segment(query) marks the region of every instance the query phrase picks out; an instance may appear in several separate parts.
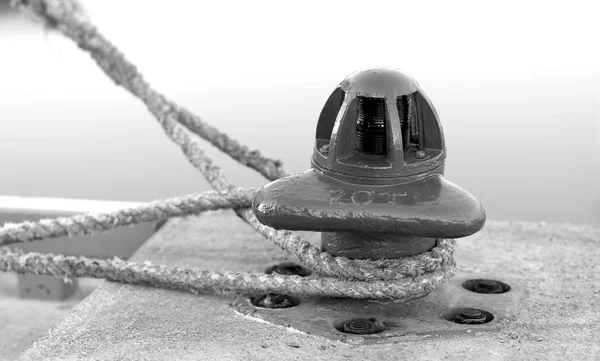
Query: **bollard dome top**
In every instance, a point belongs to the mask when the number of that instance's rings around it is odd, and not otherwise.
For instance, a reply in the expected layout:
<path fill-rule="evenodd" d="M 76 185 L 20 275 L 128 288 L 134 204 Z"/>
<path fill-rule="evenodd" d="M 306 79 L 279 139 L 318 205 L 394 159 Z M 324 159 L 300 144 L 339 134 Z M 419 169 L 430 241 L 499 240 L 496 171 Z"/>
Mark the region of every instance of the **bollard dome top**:
<path fill-rule="evenodd" d="M 341 82 L 339 86 L 345 93 L 353 93 L 360 96 L 380 98 L 384 98 L 388 95 L 392 95 L 399 96 L 411 94 L 420 89 L 414 78 L 398 69 L 387 67 L 376 67 L 361 70 L 353 73 Z"/>
<path fill-rule="evenodd" d="M 379 182 L 386 179 L 392 182 L 397 182 L 399 177 L 412 177 L 432 172 L 443 173 L 443 165 L 445 158 L 445 146 L 441 123 L 433 105 L 415 80 L 407 74 L 397 69 L 388 67 L 378 67 L 362 70 L 351 74 L 338 85 L 324 105 L 317 124 L 316 137 L 312 160 L 313 168 L 331 172 L 333 176 L 342 179 L 352 176 L 375 178 Z"/>

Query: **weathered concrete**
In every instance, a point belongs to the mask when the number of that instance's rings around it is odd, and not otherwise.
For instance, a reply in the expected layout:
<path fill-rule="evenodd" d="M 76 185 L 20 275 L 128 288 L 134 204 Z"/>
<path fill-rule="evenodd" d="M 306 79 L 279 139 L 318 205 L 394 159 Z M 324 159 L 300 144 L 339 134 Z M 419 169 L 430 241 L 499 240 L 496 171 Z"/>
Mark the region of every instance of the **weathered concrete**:
<path fill-rule="evenodd" d="M 79 287 L 71 297 L 63 301 L 56 301 L 19 298 L 19 288 L 17 275 L 8 273 L 0 273 L 0 361 L 13 361 L 35 341 L 41 337 L 64 316 L 68 314 L 75 307 L 97 287 L 105 281 L 94 279 L 78 279 Z"/>
<path fill-rule="evenodd" d="M 539 360 L 555 359 L 598 360 L 600 355 L 600 265 L 596 264 L 600 256 L 600 230 L 592 227 L 559 224 L 490 221 L 480 233 L 460 241 L 456 256 L 461 272 L 493 274 L 497 279 L 512 278 L 525 286 L 528 292 L 517 316 L 512 321 L 500 323 L 495 331 L 483 332 L 469 329 L 458 336 L 439 338 L 408 336 L 398 338 L 398 343 L 355 347 L 338 342 L 257 321 L 234 312 L 229 304 L 234 297 L 198 295 L 107 282 L 86 299 L 21 356 L 20 360 L 57 359 L 189 359 L 308 359 L 343 360 L 355 357 L 364 359 L 459 360 Z M 229 212 L 216 212 L 196 218 L 170 221 L 137 252 L 133 259 L 214 269 L 260 272 L 270 265 L 291 258 L 255 233 Z M 319 244 L 318 234 L 310 234 L 312 242 Z"/>

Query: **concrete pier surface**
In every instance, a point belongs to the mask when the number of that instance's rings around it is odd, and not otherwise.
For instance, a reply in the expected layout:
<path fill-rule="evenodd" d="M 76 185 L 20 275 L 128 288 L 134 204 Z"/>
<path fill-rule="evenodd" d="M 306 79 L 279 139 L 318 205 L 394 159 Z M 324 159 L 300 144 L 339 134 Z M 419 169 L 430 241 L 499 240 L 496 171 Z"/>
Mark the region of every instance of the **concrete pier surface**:
<path fill-rule="evenodd" d="M 525 295 L 513 316 L 496 322 L 489 328 L 465 327 L 465 331 L 435 337 L 413 334 L 370 345 L 356 346 L 333 339 L 258 320 L 235 311 L 231 305 L 234 296 L 202 295 L 105 282 L 23 353 L 18 360 L 58 359 L 65 360 L 91 359 L 96 360 L 175 360 L 198 359 L 221 360 L 312 359 L 335 360 L 360 359 L 396 360 L 400 359 L 423 360 L 600 360 L 600 241 L 600 230 L 591 226 L 521 222 L 489 221 L 477 235 L 459 240 L 456 255 L 460 274 L 487 274 L 499 280 L 514 280 L 524 288 Z M 254 232 L 230 211 L 220 211 L 189 218 L 171 220 L 137 251 L 132 260 L 171 265 L 192 266 L 208 269 L 248 272 L 263 272 L 266 267 L 287 260 L 297 261 Z M 311 242 L 318 243 L 318 234 L 306 233 Z"/>
<path fill-rule="evenodd" d="M 35 299 L 24 299 L 19 296 L 18 275 L 7 273 L 0 273 L 0 361 L 13 361 L 36 340 L 43 335 L 63 317 L 71 312 L 71 310 L 104 281 L 96 279 L 87 278 L 78 280 L 78 289 L 67 299 L 63 301 Z"/>

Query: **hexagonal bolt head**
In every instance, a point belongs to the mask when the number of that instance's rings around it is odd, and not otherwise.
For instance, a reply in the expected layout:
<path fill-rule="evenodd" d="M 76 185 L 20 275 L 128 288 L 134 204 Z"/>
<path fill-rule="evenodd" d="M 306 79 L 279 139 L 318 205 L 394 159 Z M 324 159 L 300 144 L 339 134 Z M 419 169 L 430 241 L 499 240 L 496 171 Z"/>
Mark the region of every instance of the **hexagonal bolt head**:
<path fill-rule="evenodd" d="M 485 323 L 486 317 L 481 311 L 473 308 L 464 308 L 459 310 L 454 319 L 455 322 L 462 324 L 480 324 Z"/>

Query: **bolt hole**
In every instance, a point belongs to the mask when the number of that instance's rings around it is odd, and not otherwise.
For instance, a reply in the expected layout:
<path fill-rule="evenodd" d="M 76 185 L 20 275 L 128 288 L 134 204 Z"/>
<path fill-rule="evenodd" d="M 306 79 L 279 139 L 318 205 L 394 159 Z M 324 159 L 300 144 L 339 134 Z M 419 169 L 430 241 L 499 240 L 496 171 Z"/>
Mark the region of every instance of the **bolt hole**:
<path fill-rule="evenodd" d="M 293 262 L 283 262 L 279 264 L 268 268 L 265 271 L 266 274 L 270 274 L 274 273 L 282 275 L 297 275 L 303 277 L 309 276 L 312 272 L 310 270 L 304 267 Z"/>
<path fill-rule="evenodd" d="M 298 298 L 291 296 L 272 293 L 250 297 L 250 303 L 256 307 L 274 309 L 289 308 L 297 306 L 300 304 L 300 300 Z"/>
<path fill-rule="evenodd" d="M 338 321 L 334 323 L 335 329 L 343 333 L 351 334 L 364 335 L 374 334 L 382 332 L 386 330 L 387 326 L 381 321 L 374 318 L 352 318 Z"/>
<path fill-rule="evenodd" d="M 465 281 L 462 285 L 462 287 L 468 290 L 476 293 L 487 294 L 499 294 L 509 292 L 512 288 L 507 284 L 500 281 L 489 279 L 473 279 Z"/>
<path fill-rule="evenodd" d="M 482 310 L 473 308 L 456 308 L 448 311 L 443 314 L 442 318 L 448 321 L 460 324 L 475 325 L 489 323 L 495 318 L 493 314 L 487 311 Z"/>

